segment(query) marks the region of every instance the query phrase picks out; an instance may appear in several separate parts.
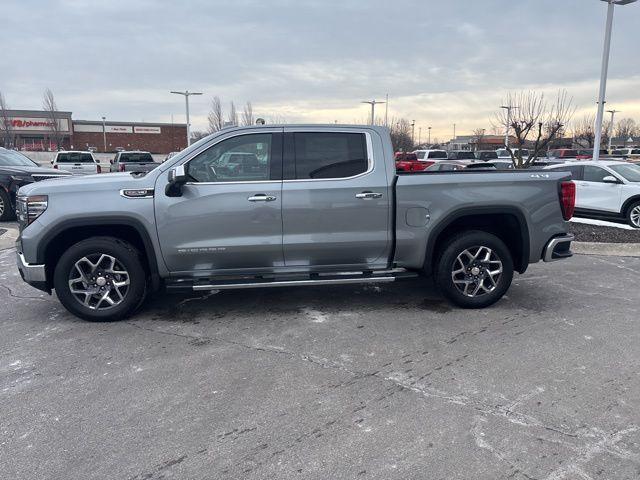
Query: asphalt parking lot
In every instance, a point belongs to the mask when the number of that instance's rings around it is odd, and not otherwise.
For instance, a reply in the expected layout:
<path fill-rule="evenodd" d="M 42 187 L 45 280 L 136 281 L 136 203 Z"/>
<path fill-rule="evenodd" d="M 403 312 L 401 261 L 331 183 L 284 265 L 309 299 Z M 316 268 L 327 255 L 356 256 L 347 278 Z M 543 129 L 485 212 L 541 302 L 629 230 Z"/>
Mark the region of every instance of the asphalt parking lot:
<path fill-rule="evenodd" d="M 379 287 L 359 286 L 238 291 L 199 296 L 164 295 L 151 300 L 135 318 L 120 323 L 90 324 L 70 316 L 55 300 L 21 283 L 14 265 L 14 249 L 0 251 L 0 300 L 2 307 L 0 345 L 0 473 L 6 479 L 245 479 L 637 479 L 640 475 L 640 336 L 638 325 L 640 258 L 577 256 L 566 262 L 532 266 L 527 274 L 517 278 L 507 297 L 493 308 L 481 311 L 454 310 L 433 293 L 426 281 L 407 281 Z"/>

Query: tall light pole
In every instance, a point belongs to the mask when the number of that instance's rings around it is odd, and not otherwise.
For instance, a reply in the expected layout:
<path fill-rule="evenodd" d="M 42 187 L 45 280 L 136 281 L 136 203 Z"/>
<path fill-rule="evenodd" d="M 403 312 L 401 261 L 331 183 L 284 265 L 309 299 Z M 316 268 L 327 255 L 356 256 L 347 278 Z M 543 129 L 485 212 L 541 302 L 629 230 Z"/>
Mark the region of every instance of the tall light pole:
<path fill-rule="evenodd" d="M 455 142 L 456 136 L 456 125 L 454 122 L 453 127 L 453 138 Z"/>
<path fill-rule="evenodd" d="M 416 145 L 415 144 L 415 120 L 412 120 L 412 125 L 411 123 L 412 131 L 412 144 Z"/>
<path fill-rule="evenodd" d="M 431 146 L 431 131 L 432 127 L 430 125 L 428 128 L 428 145 Z"/>
<path fill-rule="evenodd" d="M 422 127 L 419 127 L 418 144 L 419 145 L 421 145 L 421 137 Z"/>
<path fill-rule="evenodd" d="M 102 115 L 103 136 L 103 152 L 106 153 L 106 125 L 105 120 L 106 122 L 106 117 Z"/>
<path fill-rule="evenodd" d="M 611 114 L 611 120 L 609 128 L 608 137 L 608 151 L 610 154 L 612 147 L 612 140 L 614 128 L 614 118 L 616 113 L 620 113 L 620 111 L 616 110 L 606 110 L 608 111 L 606 112 Z"/>
<path fill-rule="evenodd" d="M 172 91 L 169 93 L 181 95 L 185 96 L 186 114 L 187 138 L 187 147 L 191 145 L 190 124 L 189 101 L 189 96 L 196 95 L 202 95 L 202 92 L 190 92 L 187 90 L 183 92 L 177 91 Z"/>
<path fill-rule="evenodd" d="M 518 108 L 510 105 L 508 106 L 502 106 L 499 108 L 504 109 L 507 111 L 507 121 L 506 125 L 505 142 L 505 147 L 508 148 L 509 146 L 509 135 L 510 129 L 511 115 L 511 111 Z"/>
<path fill-rule="evenodd" d="M 386 99 L 385 104 L 385 126 L 388 126 L 388 114 L 389 96 L 387 92 L 385 99 Z"/>
<path fill-rule="evenodd" d="M 606 90 L 610 53 L 614 13 L 615 5 L 627 5 L 635 2 L 638 0 L 600 0 L 608 3 L 606 26 L 604 45 L 602 60 L 601 75 L 598 103 L 598 110 L 596 118 L 593 160 L 598 161 L 600 157 L 600 151 L 605 104 Z"/>
<path fill-rule="evenodd" d="M 375 99 L 371 101 L 363 101 L 360 103 L 372 105 L 371 106 L 371 125 L 375 125 L 375 105 L 380 104 L 384 104 L 387 102 L 380 101 L 376 101 Z"/>

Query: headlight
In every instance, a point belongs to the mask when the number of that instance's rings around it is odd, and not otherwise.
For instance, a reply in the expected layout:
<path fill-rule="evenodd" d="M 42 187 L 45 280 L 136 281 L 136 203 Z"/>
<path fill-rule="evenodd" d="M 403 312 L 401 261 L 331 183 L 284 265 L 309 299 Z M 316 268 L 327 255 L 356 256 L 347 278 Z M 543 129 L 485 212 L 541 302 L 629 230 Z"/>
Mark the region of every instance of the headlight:
<path fill-rule="evenodd" d="M 35 221 L 40 215 L 45 212 L 48 206 L 48 196 L 44 195 L 34 195 L 32 196 L 18 196 L 16 203 L 16 212 L 18 221 L 23 227 L 28 225 Z"/>
<path fill-rule="evenodd" d="M 17 182 L 33 182 L 33 178 L 29 175 L 11 175 L 11 179 Z"/>

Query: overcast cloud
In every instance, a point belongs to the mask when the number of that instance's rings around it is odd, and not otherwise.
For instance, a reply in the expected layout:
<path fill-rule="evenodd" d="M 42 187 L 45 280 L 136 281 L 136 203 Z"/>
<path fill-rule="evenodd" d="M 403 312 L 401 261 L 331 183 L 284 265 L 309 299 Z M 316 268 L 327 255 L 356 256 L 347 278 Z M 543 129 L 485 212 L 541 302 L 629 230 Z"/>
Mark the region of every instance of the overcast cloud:
<path fill-rule="evenodd" d="M 137 121 L 185 121 L 182 99 L 167 92 L 178 89 L 199 90 L 206 96 L 193 98 L 192 108 L 194 129 L 205 129 L 210 99 L 213 95 L 241 104 L 250 99 L 257 114 L 268 117 L 278 116 L 290 122 L 350 122 L 366 120 L 368 108 L 359 101 L 391 95 L 390 114 L 416 120 L 419 126 L 433 125 L 435 137 L 450 138 L 453 123 L 458 123 L 458 132 L 470 132 L 473 128 L 489 127 L 489 119 L 506 92 L 526 88 L 550 91 L 567 88 L 581 114 L 595 111 L 606 5 L 598 0 L 250 0 L 219 1 L 215 0 L 154 1 L 150 0 L 3 0 L 2 61 L 0 88 L 12 108 L 40 109 L 43 89 L 53 89 L 60 109 L 72 111 L 75 119 L 96 119 L 105 114 L 110 120 Z M 617 8 L 610 73 L 609 105 L 640 121 L 640 4 Z"/>

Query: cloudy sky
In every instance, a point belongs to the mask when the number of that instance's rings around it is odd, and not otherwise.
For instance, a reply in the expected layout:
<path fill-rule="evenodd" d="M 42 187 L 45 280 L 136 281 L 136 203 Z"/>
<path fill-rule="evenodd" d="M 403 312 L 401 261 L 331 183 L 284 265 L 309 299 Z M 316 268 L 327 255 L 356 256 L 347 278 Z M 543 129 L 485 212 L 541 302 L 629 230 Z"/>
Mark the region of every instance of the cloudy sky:
<path fill-rule="evenodd" d="M 168 93 L 170 89 L 203 91 L 205 96 L 192 98 L 192 123 L 195 129 L 206 129 L 210 98 L 217 94 L 225 103 L 251 101 L 257 114 L 290 122 L 353 122 L 366 120 L 368 111 L 362 100 L 390 96 L 389 116 L 415 119 L 419 127 L 433 126 L 433 137 L 449 138 L 455 122 L 459 133 L 490 127 L 489 121 L 506 92 L 532 88 L 552 93 L 564 87 L 574 99 L 578 116 L 595 111 L 599 77 L 606 4 L 595 0 L 65 0 L 2 0 L 3 27 L 0 31 L 2 58 L 0 88 L 11 108 L 39 109 L 44 88 L 52 88 L 60 109 L 72 111 L 75 119 L 97 119 L 103 115 L 117 121 L 184 121 L 183 98 Z M 623 115 L 640 120 L 640 3 L 617 8 L 607 105 L 624 111 Z"/>

